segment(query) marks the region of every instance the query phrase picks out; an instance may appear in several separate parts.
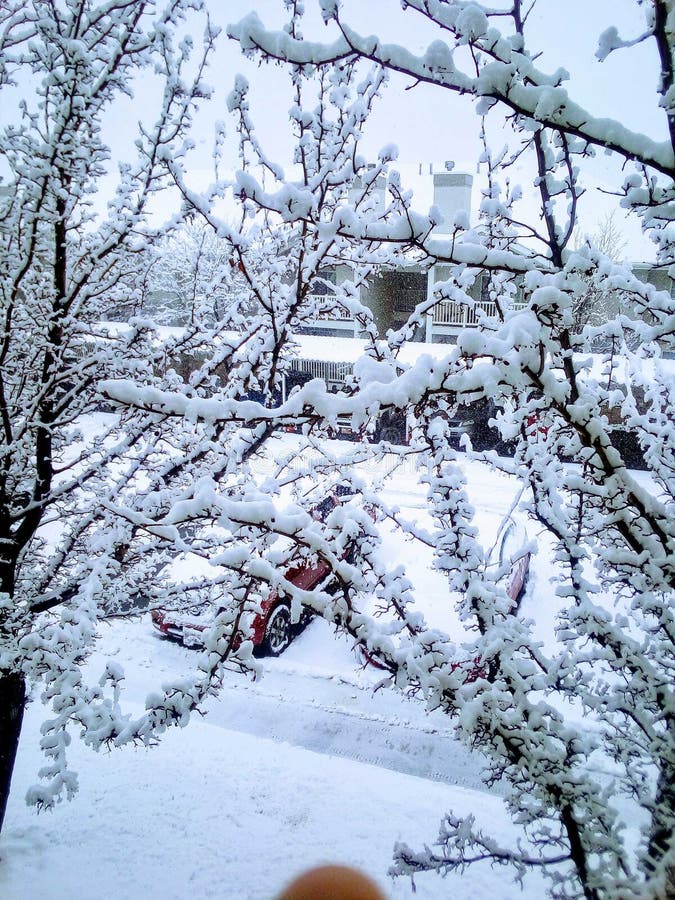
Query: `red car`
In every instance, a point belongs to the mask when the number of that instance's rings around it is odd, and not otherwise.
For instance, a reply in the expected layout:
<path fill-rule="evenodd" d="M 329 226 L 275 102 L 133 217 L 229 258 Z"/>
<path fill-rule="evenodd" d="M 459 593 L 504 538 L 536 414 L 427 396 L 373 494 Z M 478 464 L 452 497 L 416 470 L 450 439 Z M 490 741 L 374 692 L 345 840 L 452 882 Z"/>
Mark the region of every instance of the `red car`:
<path fill-rule="evenodd" d="M 527 547 L 527 533 L 523 527 L 509 517 L 501 523 L 496 542 L 489 555 L 489 563 L 501 567 L 510 566 L 504 578 L 505 590 L 512 603 L 511 609 L 513 613 L 517 612 L 524 593 L 529 573 L 531 554 Z M 487 676 L 487 670 L 480 658 L 459 660 L 451 665 L 453 671 L 459 670 L 464 672 L 464 683 L 470 683 Z M 363 665 L 371 665 L 385 670 L 385 665 L 367 651 L 364 647 L 360 646 L 357 652 Z"/>
<path fill-rule="evenodd" d="M 306 613 L 296 625 L 291 623 L 290 601 L 273 589 L 260 602 L 261 610 L 254 616 L 250 637 L 255 648 L 268 655 L 278 656 L 287 648 L 295 634 L 307 624 L 310 615 Z M 180 641 L 187 647 L 202 647 L 204 640 L 203 633 L 211 627 L 219 609 L 213 606 L 205 606 L 203 611 L 197 610 L 196 614 L 159 608 L 151 611 L 152 624 L 161 635 Z M 329 576 L 330 567 L 325 561 L 320 560 L 313 565 L 299 565 L 289 568 L 284 575 L 286 579 L 302 590 L 312 590 Z M 339 497 L 350 494 L 347 490 L 338 488 L 337 494 L 328 496 L 311 513 L 322 521 L 340 502 Z M 344 554 L 344 559 L 350 558 L 351 545 Z"/>
<path fill-rule="evenodd" d="M 505 580 L 506 592 L 512 602 L 512 610 L 517 612 L 527 581 L 531 558 L 531 554 L 527 549 L 527 535 L 524 528 L 509 518 L 498 539 L 497 546 L 496 561 L 500 567 L 509 564 L 509 570 Z M 492 552 L 493 559 L 496 553 Z"/>
<path fill-rule="evenodd" d="M 295 634 L 305 626 L 309 618 L 307 613 L 298 624 L 291 624 L 290 601 L 273 590 L 261 602 L 261 611 L 254 616 L 250 637 L 254 646 L 263 654 L 278 656 L 288 647 Z M 491 559 L 500 566 L 510 565 L 506 580 L 506 591 L 513 603 L 513 611 L 517 610 L 524 590 L 529 570 L 531 554 L 525 549 L 527 537 L 524 529 L 509 519 L 501 529 Z M 163 636 L 175 639 L 190 647 L 203 647 L 203 633 L 211 627 L 219 609 L 210 606 L 194 614 L 160 608 L 151 611 L 153 625 Z M 313 565 L 300 565 L 289 568 L 285 575 L 286 579 L 303 590 L 312 590 L 329 576 L 330 566 L 322 560 Z M 473 681 L 486 674 L 480 660 L 467 660 L 456 664 L 457 668 L 467 669 L 467 681 Z M 312 513 L 318 518 L 323 519 L 340 503 L 339 496 L 330 495 Z M 377 660 L 360 647 L 361 661 L 380 667 Z M 344 557 L 348 560 L 352 548 L 348 547 Z"/>

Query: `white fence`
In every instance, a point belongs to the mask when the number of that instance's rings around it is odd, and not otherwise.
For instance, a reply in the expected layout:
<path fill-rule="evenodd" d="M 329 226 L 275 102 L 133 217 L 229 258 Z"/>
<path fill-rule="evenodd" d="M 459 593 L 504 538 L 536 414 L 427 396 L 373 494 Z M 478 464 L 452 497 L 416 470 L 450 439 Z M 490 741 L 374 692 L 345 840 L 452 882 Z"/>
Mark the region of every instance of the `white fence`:
<path fill-rule="evenodd" d="M 292 369 L 295 371 L 305 373 L 314 378 L 322 378 L 328 385 L 337 384 L 342 384 L 347 376 L 352 374 L 353 368 L 352 363 L 321 360 L 317 359 L 307 359 L 299 358 L 292 361 Z"/>

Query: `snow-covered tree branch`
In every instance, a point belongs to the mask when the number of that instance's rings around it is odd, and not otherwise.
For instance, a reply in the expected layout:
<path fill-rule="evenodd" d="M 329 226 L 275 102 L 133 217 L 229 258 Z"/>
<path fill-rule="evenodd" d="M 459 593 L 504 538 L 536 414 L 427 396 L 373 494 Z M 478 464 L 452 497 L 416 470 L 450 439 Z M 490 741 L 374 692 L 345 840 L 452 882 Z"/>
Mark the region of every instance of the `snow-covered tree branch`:
<path fill-rule="evenodd" d="M 101 717 L 117 717 L 117 703 L 102 697 L 106 681 L 91 689 L 82 682 L 81 661 L 95 640 L 96 619 L 107 603 L 129 602 L 128 584 L 112 587 L 116 572 L 133 540 L 111 521 L 105 507 L 119 492 L 135 488 L 153 423 L 137 419 L 120 428 L 116 419 L 103 424 L 90 417 L 102 401 L 96 387 L 103 374 L 128 376 L 157 359 L 157 347 L 143 322 L 116 336 L 97 326 L 117 296 L 136 290 L 135 260 L 154 230 L 149 226 L 148 209 L 154 196 L 167 184 L 166 158 L 180 156 L 195 104 L 209 93 L 201 78 L 215 35 L 206 17 L 199 24 L 204 44 L 194 53 L 189 40 L 177 42 L 188 18 L 200 16 L 198 0 L 174 0 L 163 6 L 153 2 L 61 3 L 6 3 L 0 16 L 0 87 L 4 109 L 17 108 L 17 119 L 3 128 L 0 241 L 0 299 L 3 326 L 0 347 L 0 715 L 0 824 L 4 814 L 29 684 L 44 682 L 44 699 L 52 701 L 56 716 L 45 732 L 44 747 L 53 762 L 44 773 L 50 783 L 40 791 L 40 803 L 49 805 L 63 790 L 71 794 L 75 782 L 64 761 L 68 721 L 79 719 L 87 738 L 96 744 L 104 730 Z M 114 168 L 101 130 L 142 73 L 153 78 L 160 97 L 151 117 L 139 124 L 128 162 L 121 164 L 104 214 L 95 195 Z M 89 711 L 100 699 L 99 726 Z M 31 101 L 20 98 L 27 83 L 34 94 Z"/>
<path fill-rule="evenodd" d="M 414 406 L 419 432 L 415 449 L 428 455 L 429 504 L 437 526 L 429 537 L 452 586 L 462 589 L 464 618 L 479 631 L 473 651 L 484 663 L 486 677 L 469 688 L 442 674 L 449 660 L 443 647 L 426 648 L 423 678 L 418 651 L 427 639 L 425 628 L 413 628 L 414 640 L 392 657 L 376 646 L 401 685 L 419 690 L 457 716 L 465 738 L 490 756 L 493 778 L 506 777 L 514 789 L 509 803 L 537 850 L 504 851 L 450 816 L 439 853 L 416 856 L 401 850 L 398 872 L 464 866 L 488 859 L 516 866 L 544 865 L 556 896 L 612 896 L 644 889 L 652 897 L 667 893 L 673 875 L 672 792 L 674 749 L 672 712 L 673 482 L 672 379 L 654 375 L 660 356 L 673 350 L 673 299 L 649 287 L 593 249 L 570 249 L 585 158 L 598 147 L 635 166 L 616 187 L 624 206 L 638 214 L 657 244 L 660 264 L 672 265 L 673 144 L 633 133 L 620 122 L 595 118 L 567 93 L 564 68 L 548 74 L 535 66 L 536 48 L 528 47 L 528 8 L 518 1 L 499 11 L 474 3 L 405 3 L 407 16 L 423 16 L 439 33 L 424 55 L 359 34 L 351 27 L 339 3 L 321 3 L 324 20 L 336 35 L 324 43 L 266 29 L 254 13 L 228 30 L 246 53 L 321 72 L 361 59 L 437 87 L 472 98 L 485 121 L 500 114 L 513 131 L 512 148 L 494 157 L 486 150 L 490 186 L 482 205 L 484 227 L 446 241 L 430 237 L 432 221 L 408 211 L 361 229 L 362 241 L 417 249 L 429 262 L 453 262 L 457 268 L 443 289 L 458 297 L 461 274 L 471 265 L 500 275 L 502 288 L 516 272 L 524 308 L 513 308 L 502 290 L 497 320 L 460 337 L 443 365 L 384 379 L 378 388 L 383 406 L 401 389 L 403 406 Z M 530 513 L 555 540 L 561 573 L 557 645 L 545 650 L 535 642 L 530 623 L 515 616 L 480 572 L 484 557 L 471 528 L 471 512 L 463 499 L 462 472 L 437 416 L 462 398 L 495 402 L 502 434 L 517 443 L 513 469 L 531 491 Z M 672 132 L 669 83 L 673 76 L 668 3 L 645 3 L 647 29 L 640 41 L 655 41 L 664 74 L 654 94 Z M 627 299 L 622 314 L 579 331 L 574 322 L 575 302 L 590 278 Z M 505 194 L 507 170 L 515 158 L 532 160 L 532 182 L 542 201 L 537 221 L 518 213 L 518 197 Z M 628 854 L 622 838 L 622 823 L 611 803 L 612 793 L 631 796 L 647 817 L 639 853 Z M 630 471 L 612 434 L 615 422 L 630 423 L 655 479 L 649 490 Z M 618 773 L 605 784 L 591 773 L 590 759 L 604 752 L 618 764 Z M 586 734 L 562 711 L 568 706 L 584 710 L 594 724 Z M 599 55 L 630 45 L 609 29 L 601 37 Z M 600 345 L 611 348 L 599 373 L 582 354 Z M 370 386 L 362 383 L 348 403 L 371 402 Z M 358 237 L 359 223 L 339 221 L 340 233 Z"/>
<path fill-rule="evenodd" d="M 673 729 L 675 386 L 662 357 L 674 351 L 674 301 L 593 246 L 572 247 L 586 159 L 600 148 L 623 165 L 615 192 L 654 238 L 661 267 L 672 266 L 674 147 L 588 113 L 565 89 L 566 71 L 543 72 L 529 43 L 529 6 L 410 0 L 403 15 L 435 27 L 438 36 L 422 54 L 357 33 L 334 0 L 319 3 L 329 34 L 325 43 L 304 38 L 303 4 L 292 2 L 285 31 L 267 31 L 254 13 L 228 31 L 246 54 L 286 64 L 293 94 L 290 118 L 294 155 L 289 167 L 269 153 L 256 129 L 252 85 L 239 75 L 227 100 L 239 144 L 240 171 L 201 194 L 190 185 L 186 135 L 196 103 L 208 94 L 201 77 L 216 34 L 208 21 L 199 53 L 183 33 L 204 4 L 74 0 L 61 6 L 35 0 L 0 12 L 0 91 L 10 91 L 18 76 L 34 78 L 38 98 L 3 135 L 3 157 L 9 172 L 2 204 L 0 276 L 4 328 L 0 348 L 0 689 L 0 796 L 4 810 L 27 690 L 33 684 L 54 710 L 43 730 L 48 765 L 31 801 L 46 807 L 77 787 L 66 760 L 70 724 L 94 747 L 155 739 L 170 724 L 183 724 L 214 690 L 225 662 L 253 672 L 251 622 L 270 592 L 284 597 L 293 620 L 317 613 L 349 634 L 390 685 L 446 712 L 464 741 L 487 758 L 486 779 L 508 785 L 506 805 L 523 832 L 518 846 L 505 846 L 451 811 L 445 815 L 436 847 L 420 852 L 398 845 L 396 874 L 494 864 L 545 870 L 554 897 L 666 896 L 672 884 L 675 760 Z M 362 153 L 362 138 L 390 71 L 475 104 L 486 184 L 476 226 L 460 215 L 438 235 L 438 210 L 417 211 L 388 144 L 374 161 Z M 121 670 L 111 662 L 91 686 L 82 667 L 102 617 L 149 607 L 213 607 L 196 676 L 149 695 L 143 717 L 122 712 Z M 517 506 L 528 512 L 541 545 L 552 549 L 556 626 L 542 638 L 532 604 L 526 614 L 504 585 L 510 561 L 497 560 L 477 528 L 464 464 L 467 459 L 509 474 Z M 101 130 L 105 114 L 141 73 L 153 73 L 160 95 L 153 121 L 143 123 L 105 217 L 92 202 L 111 161 Z M 353 319 L 365 350 L 338 391 L 319 379 L 293 378 L 298 333 L 328 313 Z M 363 296 L 377 274 L 412 262 L 427 275 L 436 265 L 443 274 L 402 325 L 383 333 Z M 391 531 L 431 552 L 461 626 L 451 637 L 426 616 L 409 572 L 383 552 L 383 537 Z M 404 355 L 410 338 L 440 300 L 470 307 L 476 278 L 483 277 L 496 309 L 439 354 Z M 610 26 L 599 39 L 599 58 L 651 41 L 663 68 L 654 101 L 673 135 L 671 4 L 652 0 L 640 38 L 622 38 Z M 177 250 L 155 283 L 154 253 L 180 244 L 185 227 L 163 243 L 147 219 L 152 197 L 169 184 L 197 236 L 196 252 Z M 146 317 L 113 326 L 105 313 L 123 302 L 144 313 L 150 284 L 158 292 L 187 288 L 187 325 L 168 332 Z M 450 424 L 457 411 L 484 404 L 511 458 L 454 445 Z M 410 521 L 384 497 L 387 479 L 403 466 L 425 498 L 423 521 Z M 589 282 L 622 295 L 621 313 L 580 327 L 574 313 Z M 410 441 L 397 447 L 368 442 L 382 415 L 404 416 Z M 362 439 L 347 447 L 326 440 L 344 418 Z M 288 575 L 317 564 L 325 574 L 310 591 Z M 628 434 L 647 472 L 633 472 L 616 428 Z M 514 162 L 531 166 L 528 185 L 511 184 Z M 626 817 L 640 823 L 639 841 L 626 837 Z M 499 152 L 489 146 L 495 126 L 507 141 Z M 341 501 L 320 517 L 320 503 L 339 494 Z M 288 428 L 298 433 L 292 448 L 277 437 Z M 386 460 L 385 474 L 370 478 L 369 465 Z M 525 191 L 538 199 L 534 214 L 521 202 Z M 376 195 L 385 177 L 390 195 L 380 204 Z M 190 568 L 189 579 L 174 575 L 181 560 Z"/>

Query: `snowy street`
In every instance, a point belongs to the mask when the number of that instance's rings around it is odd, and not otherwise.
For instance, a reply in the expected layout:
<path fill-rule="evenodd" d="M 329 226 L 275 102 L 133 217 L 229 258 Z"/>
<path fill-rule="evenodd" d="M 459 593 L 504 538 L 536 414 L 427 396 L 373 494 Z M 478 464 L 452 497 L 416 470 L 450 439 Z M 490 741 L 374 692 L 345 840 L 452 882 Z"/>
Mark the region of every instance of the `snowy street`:
<path fill-rule="evenodd" d="M 25 806 L 23 797 L 41 763 L 35 749 L 41 710 L 37 704 L 30 706 L 2 846 L 0 894 L 9 900 L 91 898 L 109 895 L 128 900 L 141 897 L 270 898 L 294 874 L 311 863 L 331 860 L 355 864 L 371 874 L 391 897 L 412 897 L 410 881 L 386 877 L 394 842 L 401 839 L 417 846 L 434 839 L 437 822 L 447 809 L 474 813 L 505 836 L 514 834 L 498 794 L 480 786 L 478 758 L 452 739 L 445 717 L 426 713 L 421 703 L 407 701 L 388 689 L 372 692 L 377 676 L 347 665 L 351 652 L 343 639 L 333 645 L 327 624 L 314 621 L 279 660 L 264 660 L 265 675 L 253 684 L 231 674 L 203 720 L 169 732 L 153 750 L 127 748 L 97 755 L 73 741 L 70 764 L 80 773 L 80 792 L 74 800 L 40 816 Z M 139 713 L 143 693 L 162 679 L 186 673 L 198 654 L 155 636 L 147 617 L 140 623 L 116 623 L 105 631 L 93 668 L 105 652 L 125 666 L 127 709 Z M 520 889 L 486 866 L 479 879 L 463 885 L 461 876 L 418 878 L 421 895 L 429 898 L 490 896 L 521 898 Z M 326 666 L 342 661 L 343 671 L 337 675 L 297 660 L 323 647 Z M 97 852 L 96 875 L 82 862 Z M 531 897 L 540 896 L 533 877 Z"/>
<path fill-rule="evenodd" d="M 43 764 L 37 748 L 44 711 L 38 702 L 29 706 L 0 853 L 0 895 L 11 900 L 97 898 L 106 893 L 123 900 L 145 897 L 180 898 L 272 898 L 291 877 L 314 863 L 337 862 L 355 865 L 370 874 L 391 898 L 411 898 L 414 892 L 409 879 L 392 880 L 387 874 L 396 840 L 418 849 L 434 841 L 443 813 L 472 814 L 499 840 L 512 845 L 519 837 L 504 808 L 500 786 L 487 789 L 480 779 L 481 758 L 454 739 L 449 719 L 381 684 L 382 671 L 359 665 L 350 640 L 315 618 L 279 658 L 262 658 L 263 676 L 254 681 L 228 672 L 218 693 L 185 729 L 171 729 L 153 749 L 127 747 L 96 755 L 74 738 L 69 750 L 70 766 L 79 773 L 80 791 L 73 801 L 39 816 L 23 800 Z M 146 614 L 139 620 L 104 622 L 98 648 L 86 669 L 96 681 L 107 658 L 119 663 L 126 672 L 121 705 L 134 716 L 142 711 L 146 696 L 167 681 L 191 676 L 200 653 L 158 636 Z M 461 874 L 416 876 L 417 897 L 461 900 L 539 898 L 546 892 L 539 873 L 529 873 L 522 889 L 502 872 L 485 864 L 466 879 Z M 464 637 L 450 596 L 426 549 L 389 532 L 384 549 L 391 559 L 404 564 L 418 586 L 420 607 L 460 642 Z M 490 529 L 509 510 L 514 496 L 511 481 L 475 463 L 466 463 L 469 491 L 480 527 Z M 557 603 L 549 579 L 552 565 L 547 545 L 538 541 L 521 613 L 537 618 L 537 633 L 548 640 Z M 401 477 L 386 491 L 385 500 L 413 520 L 424 521 L 424 497 Z M 95 879 L 81 861 L 98 855 Z"/>
<path fill-rule="evenodd" d="M 207 722 L 212 725 L 298 747 L 328 756 L 338 756 L 402 773 L 479 790 L 486 790 L 480 778 L 480 758 L 454 738 L 447 717 L 440 713 L 427 713 L 422 702 L 406 699 L 387 687 L 376 690 L 381 674 L 372 668 L 360 669 L 349 648 L 351 642 L 340 636 L 333 637 L 330 627 L 321 620 L 314 620 L 280 658 L 263 660 L 264 676 L 253 682 L 233 673 L 228 676 L 217 698 L 209 704 Z M 136 639 L 131 631 L 121 644 L 144 642 L 142 656 L 162 658 L 169 672 L 180 671 L 197 655 L 152 634 L 139 634 Z M 133 664 L 132 659 L 123 663 L 127 672 Z M 126 630 L 130 626 L 117 626 L 115 630 Z M 145 631 L 150 630 L 146 616 Z"/>
<path fill-rule="evenodd" d="M 279 659 L 262 658 L 263 674 L 256 682 L 228 672 L 217 697 L 210 699 L 204 720 L 170 731 L 153 750 L 126 748 L 96 755 L 74 739 L 70 749 L 71 767 L 80 774 L 80 792 L 71 803 L 61 803 L 54 812 L 37 816 L 22 799 L 41 765 L 36 730 L 44 714 L 38 703 L 30 705 L 1 846 L 0 894 L 13 900 L 91 898 L 107 893 L 130 900 L 143 896 L 252 898 L 273 897 L 287 879 L 314 861 L 348 862 L 366 870 L 391 897 L 412 897 L 411 882 L 387 878 L 394 843 L 400 839 L 418 848 L 434 839 L 442 815 L 450 809 L 474 813 L 506 840 L 516 838 L 497 789 L 487 790 L 480 780 L 481 759 L 453 738 L 450 720 L 385 686 L 376 690 L 383 672 L 359 665 L 349 640 L 322 620 L 313 620 Z M 158 636 L 146 614 L 141 620 L 103 623 L 99 647 L 87 668 L 95 680 L 106 658 L 124 667 L 123 708 L 137 715 L 148 693 L 165 681 L 190 675 L 200 654 Z M 456 615 L 440 574 L 430 570 L 428 553 L 390 533 L 386 552 L 413 572 L 424 593 L 424 610 L 458 637 Z M 422 896 L 432 898 L 498 896 L 520 898 L 521 890 L 488 866 L 468 884 L 458 875 L 441 878 L 432 874 L 416 878 Z M 476 466 L 470 467 L 480 522 L 490 524 L 511 505 L 508 483 Z M 386 500 L 412 519 L 423 515 L 424 497 L 403 483 L 387 492 Z M 110 845 L 93 884 L 80 864 L 84 854 L 98 852 L 102 828 Z M 532 876 L 530 897 L 542 896 L 538 876 Z M 192 856 L 187 847 L 204 846 L 204 855 Z M 132 783 L 138 788 L 126 799 L 123 784 Z M 191 830 L 202 836 L 186 843 Z"/>
<path fill-rule="evenodd" d="M 221 702 L 210 711 L 209 721 L 227 728 L 289 744 L 329 756 L 340 756 L 406 774 L 480 790 L 484 788 L 479 775 L 480 768 L 476 756 L 454 739 L 443 716 L 426 716 L 420 703 L 403 700 L 389 691 L 373 694 L 371 688 L 346 679 L 312 674 L 308 676 L 281 668 L 254 685 L 227 685 L 221 694 Z"/>

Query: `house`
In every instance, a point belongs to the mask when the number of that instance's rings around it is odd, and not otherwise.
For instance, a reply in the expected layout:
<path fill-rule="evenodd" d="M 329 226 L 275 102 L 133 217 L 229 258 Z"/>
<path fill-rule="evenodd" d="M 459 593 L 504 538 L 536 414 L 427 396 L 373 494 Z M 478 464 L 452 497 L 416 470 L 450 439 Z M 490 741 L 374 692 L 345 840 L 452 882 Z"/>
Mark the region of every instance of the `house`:
<path fill-rule="evenodd" d="M 428 269 L 412 260 L 393 269 L 382 269 L 361 292 L 361 301 L 370 308 L 380 333 L 401 327 L 420 303 L 432 299 L 436 286 L 450 277 L 451 267 L 440 263 Z M 453 343 L 461 329 L 476 327 L 484 317 L 495 317 L 498 312 L 496 302 L 490 295 L 490 279 L 486 273 L 480 273 L 468 293 L 474 302 L 472 307 L 449 300 L 437 302 L 416 330 L 413 340 L 428 343 Z M 432 236 L 441 238 L 448 235 L 457 215 L 463 212 L 470 215 L 473 177 L 468 174 L 443 171 L 433 173 L 433 202 L 442 215 L 442 222 L 433 229 Z M 586 294 L 580 297 L 579 307 L 575 312 L 575 321 L 579 329 L 586 324 L 600 324 L 607 319 L 627 310 L 620 292 L 603 290 L 597 287 L 590 287 Z M 358 337 L 358 327 L 349 313 L 335 304 L 326 303 L 326 312 L 311 323 L 305 323 L 300 333 L 329 336 Z M 675 296 L 675 282 L 666 268 L 647 263 L 634 263 L 629 266 L 637 278 Z M 338 284 L 349 277 L 349 269 L 345 267 L 325 274 L 325 280 Z M 376 206 L 385 209 L 386 180 L 383 175 L 378 181 Z M 517 307 L 519 299 L 517 294 L 512 303 Z M 329 289 L 324 286 L 320 289 L 329 296 Z"/>
<path fill-rule="evenodd" d="M 427 268 L 412 260 L 393 269 L 382 269 L 361 292 L 361 300 L 371 309 L 375 321 L 381 333 L 401 327 L 419 304 L 432 297 L 435 286 L 449 278 L 450 266 L 439 264 Z M 488 295 L 488 276 L 480 274 L 469 292 L 475 304 L 472 308 L 449 300 L 436 303 L 417 329 L 413 340 L 429 343 L 453 343 L 462 328 L 477 326 L 482 316 L 493 316 L 497 314 L 496 304 Z M 455 173 L 447 170 L 433 173 L 433 204 L 441 212 L 442 220 L 432 231 L 432 237 L 442 237 L 449 234 L 458 214 L 470 215 L 473 176 L 465 173 Z M 305 323 L 301 333 L 328 336 L 358 337 L 356 324 L 347 312 L 327 302 L 325 313 L 310 324 Z M 349 270 L 345 267 L 344 271 L 337 270 L 322 275 L 322 280 L 337 284 L 348 276 Z M 384 210 L 386 181 L 382 176 L 377 183 L 375 204 Z M 323 284 L 316 290 L 328 298 L 331 290 Z"/>

